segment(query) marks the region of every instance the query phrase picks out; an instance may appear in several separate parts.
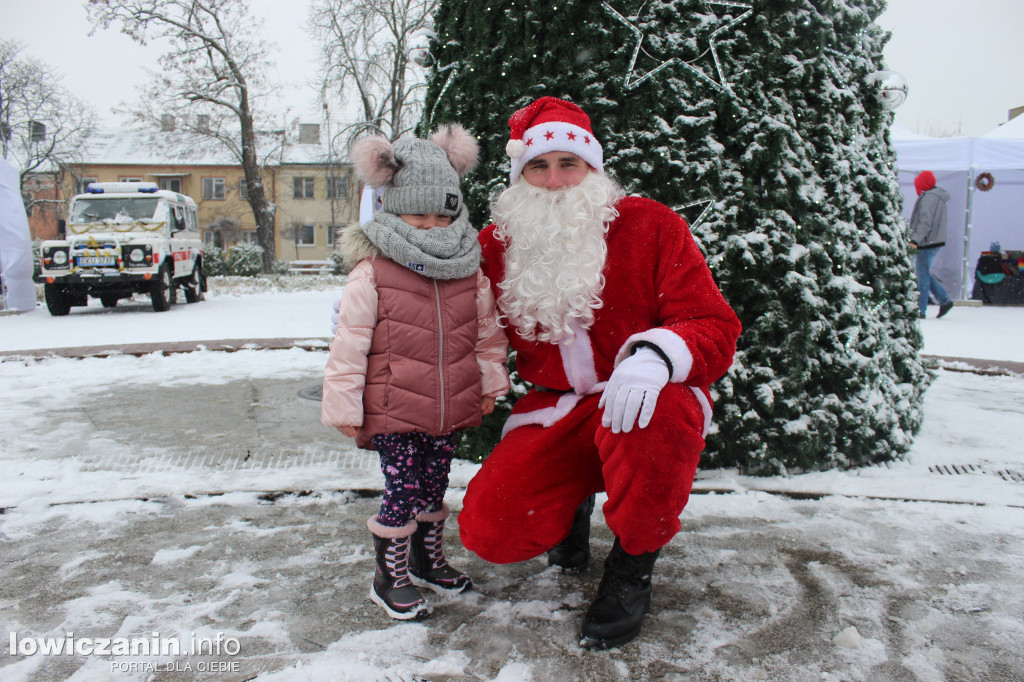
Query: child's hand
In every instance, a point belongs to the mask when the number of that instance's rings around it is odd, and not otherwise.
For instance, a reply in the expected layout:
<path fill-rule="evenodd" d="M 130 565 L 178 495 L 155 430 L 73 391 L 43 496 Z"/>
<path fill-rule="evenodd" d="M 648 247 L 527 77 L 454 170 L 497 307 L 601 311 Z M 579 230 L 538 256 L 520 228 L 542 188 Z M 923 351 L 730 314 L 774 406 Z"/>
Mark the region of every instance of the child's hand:
<path fill-rule="evenodd" d="M 359 428 L 355 426 L 340 426 L 336 428 L 344 435 L 351 438 L 355 438 L 358 434 Z"/>
<path fill-rule="evenodd" d="M 493 413 L 495 406 L 495 398 L 491 397 L 483 397 L 481 403 L 481 413 L 485 416 Z"/>

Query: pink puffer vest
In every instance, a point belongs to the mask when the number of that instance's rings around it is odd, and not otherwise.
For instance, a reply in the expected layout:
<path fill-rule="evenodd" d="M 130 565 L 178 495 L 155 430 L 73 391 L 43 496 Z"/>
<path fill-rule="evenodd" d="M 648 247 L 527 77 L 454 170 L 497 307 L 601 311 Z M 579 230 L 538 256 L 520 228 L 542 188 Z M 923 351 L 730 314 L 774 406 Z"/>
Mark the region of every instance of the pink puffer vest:
<path fill-rule="evenodd" d="M 364 421 L 356 440 L 360 448 L 373 449 L 370 439 L 377 434 L 419 431 L 435 435 L 480 424 L 482 391 L 480 370 L 474 353 L 479 334 L 476 302 L 477 275 L 455 280 L 433 280 L 415 273 L 386 258 L 378 257 L 373 262 L 378 298 L 378 318 L 367 359 L 366 383 L 363 395 Z"/>

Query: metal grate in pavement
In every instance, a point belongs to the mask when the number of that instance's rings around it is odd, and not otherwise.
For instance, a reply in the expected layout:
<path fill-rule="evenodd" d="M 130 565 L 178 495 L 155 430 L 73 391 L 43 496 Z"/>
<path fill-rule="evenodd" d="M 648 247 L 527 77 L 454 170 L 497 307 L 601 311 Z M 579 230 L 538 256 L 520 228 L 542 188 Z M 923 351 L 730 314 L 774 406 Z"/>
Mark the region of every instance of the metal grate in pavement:
<path fill-rule="evenodd" d="M 1001 470 L 995 473 L 1008 482 L 1024 483 L 1024 473 L 1018 471 L 1008 470 Z"/>
<path fill-rule="evenodd" d="M 142 474 L 176 471 L 232 471 L 319 468 L 377 471 L 379 464 L 376 453 L 356 450 L 335 450 L 329 449 L 301 452 L 265 449 L 265 450 L 226 451 L 192 450 L 158 456 L 143 457 L 137 454 L 123 454 L 102 458 L 84 465 L 83 471 L 113 471 Z"/>
<path fill-rule="evenodd" d="M 970 474 L 995 475 L 1008 482 L 1017 483 L 1024 483 L 1024 473 L 1018 471 L 1007 469 L 1003 469 L 995 471 L 990 470 L 983 465 L 969 464 L 945 464 L 943 465 L 934 465 L 928 467 L 929 472 L 944 475 L 963 475 Z"/>

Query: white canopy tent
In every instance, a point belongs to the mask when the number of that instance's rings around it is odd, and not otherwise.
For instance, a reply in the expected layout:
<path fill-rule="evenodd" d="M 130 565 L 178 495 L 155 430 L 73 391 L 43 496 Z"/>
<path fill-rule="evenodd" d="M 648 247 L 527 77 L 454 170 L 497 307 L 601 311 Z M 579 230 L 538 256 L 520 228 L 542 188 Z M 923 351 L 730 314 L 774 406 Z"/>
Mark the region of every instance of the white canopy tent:
<path fill-rule="evenodd" d="M 980 138 L 931 138 L 915 134 L 895 126 L 891 130 L 893 143 L 897 152 L 898 180 L 905 199 L 903 213 L 908 220 L 917 197 L 913 179 L 923 170 L 933 170 L 938 184 L 951 194 L 948 205 L 949 227 L 947 245 L 960 247 L 943 249 L 936 258 L 933 271 L 953 298 L 969 299 L 974 279 L 974 267 L 981 252 L 989 249 L 991 243 L 998 241 L 1003 249 L 1024 250 L 1024 117 L 1020 117 Z M 978 176 L 990 172 L 995 182 L 987 192 L 978 190 L 975 183 Z"/>

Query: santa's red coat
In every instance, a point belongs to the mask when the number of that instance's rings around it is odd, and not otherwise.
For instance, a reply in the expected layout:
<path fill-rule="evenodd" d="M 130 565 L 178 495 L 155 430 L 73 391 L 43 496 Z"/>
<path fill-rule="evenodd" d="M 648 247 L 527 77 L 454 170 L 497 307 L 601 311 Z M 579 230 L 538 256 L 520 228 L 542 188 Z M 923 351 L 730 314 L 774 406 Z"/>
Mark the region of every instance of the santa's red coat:
<path fill-rule="evenodd" d="M 686 503 L 712 412 L 708 386 L 729 370 L 741 325 L 721 294 L 684 220 L 663 204 L 637 197 L 626 197 L 617 204 L 618 217 L 609 226 L 604 288 L 594 322 L 588 330 L 576 329 L 576 342 L 559 345 L 526 341 L 510 326 L 508 334 L 522 379 L 539 386 L 518 401 L 506 425 L 504 437 L 469 485 L 459 523 L 464 545 L 489 561 L 504 563 L 531 558 L 553 547 L 568 533 L 575 507 L 591 492 L 608 491 L 605 519 L 628 553 L 650 552 L 666 544 L 680 529 L 678 517 Z M 615 435 L 601 425 L 600 392 L 617 364 L 630 355 L 638 341 L 656 345 L 672 363 L 670 382 L 660 393 L 652 422 L 645 428 Z M 493 224 L 481 233 L 482 267 L 500 297 L 499 283 L 504 279 L 504 243 L 495 237 Z"/>

